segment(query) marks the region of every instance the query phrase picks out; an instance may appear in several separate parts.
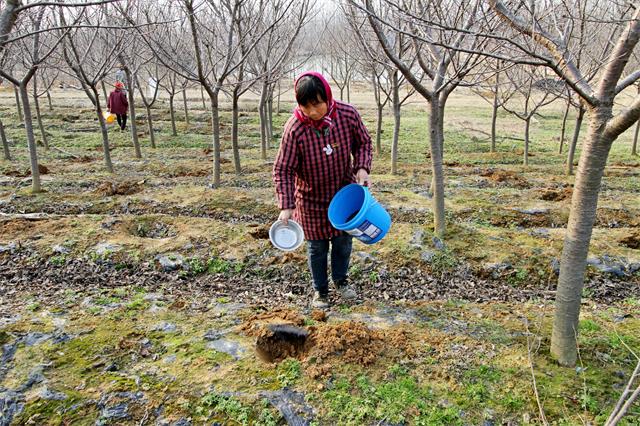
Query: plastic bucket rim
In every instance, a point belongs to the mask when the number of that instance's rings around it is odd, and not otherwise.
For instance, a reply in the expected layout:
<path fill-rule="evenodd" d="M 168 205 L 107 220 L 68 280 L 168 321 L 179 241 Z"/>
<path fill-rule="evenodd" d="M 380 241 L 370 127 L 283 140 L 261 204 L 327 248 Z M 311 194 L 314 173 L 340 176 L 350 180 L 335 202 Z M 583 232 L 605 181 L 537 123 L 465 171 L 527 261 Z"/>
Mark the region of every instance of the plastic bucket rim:
<path fill-rule="evenodd" d="M 338 224 L 331 221 L 332 225 L 337 229 L 343 231 L 348 231 L 356 228 L 355 224 L 356 225 L 363 221 L 366 213 L 371 204 L 372 197 L 368 190 L 368 188 L 362 185 L 356 183 L 352 183 L 339 190 L 334 197 L 334 199 L 339 194 L 344 191 L 345 193 L 347 188 L 353 188 L 354 186 L 361 190 L 363 194 L 363 200 L 359 210 L 357 214 L 352 219 L 347 222 Z M 330 205 L 330 211 L 332 210 L 331 207 L 333 201 Z"/>

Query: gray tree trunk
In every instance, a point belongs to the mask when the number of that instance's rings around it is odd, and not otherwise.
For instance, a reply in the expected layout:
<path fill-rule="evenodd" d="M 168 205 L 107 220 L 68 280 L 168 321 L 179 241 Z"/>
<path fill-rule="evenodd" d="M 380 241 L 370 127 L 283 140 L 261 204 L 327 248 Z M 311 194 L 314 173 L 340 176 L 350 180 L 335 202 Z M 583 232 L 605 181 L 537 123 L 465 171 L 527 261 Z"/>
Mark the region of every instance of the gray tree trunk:
<path fill-rule="evenodd" d="M 445 215 L 444 192 L 444 177 L 442 159 L 443 161 L 442 149 L 444 137 L 443 132 L 444 105 L 441 106 L 438 96 L 434 96 L 430 104 L 429 130 L 430 132 L 430 145 L 432 169 L 432 181 L 431 190 L 433 194 L 434 232 L 438 237 L 443 237 L 446 230 Z"/>
<path fill-rule="evenodd" d="M 491 143 L 490 152 L 496 152 L 496 129 L 498 109 L 498 94 L 497 89 L 494 93 L 494 98 L 492 106 L 491 132 Z"/>
<path fill-rule="evenodd" d="M 563 153 L 563 147 L 565 139 L 566 131 L 566 125 L 571 104 L 570 100 L 568 100 L 567 103 L 563 116 L 562 126 L 561 129 L 561 133 L 559 149 L 558 153 L 561 154 Z"/>
<path fill-rule="evenodd" d="M 268 116 L 267 125 L 268 123 L 267 130 L 268 128 L 267 137 L 267 148 L 270 149 L 272 144 L 273 136 L 273 94 L 271 91 L 268 98 L 267 107 Z"/>
<path fill-rule="evenodd" d="M 262 86 L 260 99 L 259 104 L 260 121 L 261 133 L 261 158 L 266 161 L 267 157 L 267 147 L 268 149 L 267 140 L 268 129 L 267 126 L 267 111 L 266 107 L 267 91 L 267 85 L 265 81 Z"/>
<path fill-rule="evenodd" d="M 171 120 L 172 130 L 172 134 L 173 136 L 177 136 L 177 132 L 175 115 L 174 104 L 174 94 L 171 94 L 169 97 L 170 114 Z"/>
<path fill-rule="evenodd" d="M 101 87 L 104 98 L 106 104 L 108 97 L 108 95 L 105 83 L 104 84 L 104 80 L 101 80 Z"/>
<path fill-rule="evenodd" d="M 238 130 L 239 106 L 239 102 L 238 87 L 235 87 L 232 93 L 232 135 L 231 139 L 234 161 L 235 172 L 237 176 L 241 174 L 241 168 L 239 148 L 238 134 Z"/>
<path fill-rule="evenodd" d="M 575 181 L 570 213 L 561 260 L 560 274 L 556 294 L 556 304 L 551 345 L 551 353 L 561 365 L 574 366 L 577 358 L 577 348 L 576 343 L 582 291 L 590 240 L 595 219 L 599 192 L 603 174 L 612 141 L 601 139 L 608 118 L 611 114 L 610 108 L 600 108 L 589 112 L 589 131 L 584 143 Z"/>
<path fill-rule="evenodd" d="M 185 121 L 186 126 L 189 126 L 190 122 L 189 123 L 188 104 L 187 102 L 186 87 L 183 91 L 183 105 L 184 109 Z"/>
<path fill-rule="evenodd" d="M 8 143 L 5 132 L 3 123 L 0 119 L 0 139 L 2 143 L 4 155 L 4 159 L 10 161 L 12 160 L 11 156 Z"/>
<path fill-rule="evenodd" d="M 154 149 L 156 148 L 155 137 L 155 133 L 153 127 L 153 121 L 150 107 L 145 105 L 146 112 L 147 116 L 147 120 L 149 135 L 151 147 Z"/>
<path fill-rule="evenodd" d="M 32 192 L 37 193 L 42 191 L 38 164 L 37 149 L 34 135 L 32 115 L 29 100 L 29 95 L 27 89 L 26 83 L 23 82 L 19 87 L 19 92 L 24 112 L 24 121 L 29 151 L 31 172 L 32 176 Z"/>
<path fill-rule="evenodd" d="M 276 113 L 279 115 L 281 112 L 281 81 L 279 77 L 278 81 L 277 90 L 278 91 L 277 98 L 277 102 Z"/>
<path fill-rule="evenodd" d="M 528 161 L 529 153 L 529 145 L 530 131 L 530 127 L 531 117 L 529 116 L 525 119 L 524 148 L 523 159 L 523 163 L 524 167 L 529 165 L 529 159 Z"/>
<path fill-rule="evenodd" d="M 638 137 L 640 129 L 640 121 L 637 122 L 635 130 L 632 147 L 631 154 L 635 156 L 637 156 L 637 149 Z"/>
<path fill-rule="evenodd" d="M 142 158 L 140 145 L 138 137 L 136 120 L 135 97 L 133 88 L 132 79 L 131 73 L 128 67 L 125 67 L 125 72 L 127 80 L 127 85 L 130 90 L 127 91 L 129 107 L 129 120 L 128 120 L 131 131 L 132 142 L 134 146 L 135 158 Z"/>
<path fill-rule="evenodd" d="M 397 172 L 398 149 L 400 125 L 400 115 L 401 109 L 399 93 L 399 88 L 398 73 L 397 71 L 392 74 L 392 106 L 394 117 L 394 126 L 391 150 L 391 174 L 396 176 Z"/>
<path fill-rule="evenodd" d="M 382 105 L 378 104 L 377 108 L 377 112 L 376 135 L 376 153 L 377 155 L 381 155 L 382 148 L 381 145 L 382 122 L 383 118 L 383 111 L 384 107 Z"/>
<path fill-rule="evenodd" d="M 576 118 L 575 127 L 573 135 L 571 144 L 569 148 L 565 170 L 566 175 L 573 175 L 573 164 L 578 141 L 583 120 L 585 112 L 585 109 L 581 106 L 578 110 L 578 114 Z"/>
<path fill-rule="evenodd" d="M 210 97 L 212 112 L 213 142 L 214 165 L 213 170 L 213 181 L 212 185 L 216 188 L 220 186 L 221 179 L 220 162 L 221 155 L 220 134 L 219 105 L 219 92 L 215 91 Z"/>
<path fill-rule="evenodd" d="M 96 111 L 101 131 L 103 147 L 105 167 L 108 173 L 114 173 L 112 161 L 110 155 L 110 149 L 108 135 L 108 131 L 106 123 L 103 114 L 103 112 L 99 98 L 97 89 L 95 87 L 91 87 L 96 101 Z"/>
<path fill-rule="evenodd" d="M 21 123 L 24 121 L 23 112 L 21 105 L 20 96 L 18 88 L 14 85 L 14 91 L 16 104 L 18 113 L 19 121 Z"/>
<path fill-rule="evenodd" d="M 46 94 L 48 102 L 48 106 L 50 111 L 53 111 L 52 97 L 51 96 L 50 91 L 51 90 L 47 89 Z"/>
<path fill-rule="evenodd" d="M 41 111 L 40 107 L 39 100 L 37 93 L 37 79 L 33 78 L 33 90 L 34 104 L 36 113 L 36 117 L 44 148 L 48 151 L 49 149 L 49 145 L 47 135 L 43 124 Z"/>

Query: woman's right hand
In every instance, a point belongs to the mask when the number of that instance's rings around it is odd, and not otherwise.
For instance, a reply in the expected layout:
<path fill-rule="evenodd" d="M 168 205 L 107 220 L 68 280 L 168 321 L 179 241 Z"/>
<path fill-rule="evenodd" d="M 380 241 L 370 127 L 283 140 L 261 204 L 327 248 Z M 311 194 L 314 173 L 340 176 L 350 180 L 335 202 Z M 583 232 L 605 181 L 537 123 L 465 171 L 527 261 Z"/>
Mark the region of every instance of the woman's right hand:
<path fill-rule="evenodd" d="M 291 219 L 294 210 L 292 209 L 282 209 L 280 213 L 278 219 L 279 220 L 283 222 L 285 226 L 288 225 L 288 220 Z"/>

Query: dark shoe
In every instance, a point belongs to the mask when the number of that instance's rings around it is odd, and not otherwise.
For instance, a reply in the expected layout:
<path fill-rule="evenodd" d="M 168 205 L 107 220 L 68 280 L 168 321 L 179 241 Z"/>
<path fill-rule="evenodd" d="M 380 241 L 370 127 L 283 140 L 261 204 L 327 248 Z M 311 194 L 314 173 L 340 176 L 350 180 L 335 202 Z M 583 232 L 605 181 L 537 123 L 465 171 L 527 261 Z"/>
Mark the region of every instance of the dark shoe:
<path fill-rule="evenodd" d="M 354 288 L 349 284 L 348 280 L 344 279 L 335 283 L 336 288 L 339 293 L 344 300 L 353 300 L 357 298 L 357 294 Z"/>
<path fill-rule="evenodd" d="M 314 291 L 313 299 L 311 304 L 312 308 L 321 309 L 326 309 L 330 306 L 327 295 L 323 295 L 318 292 L 319 291 Z"/>

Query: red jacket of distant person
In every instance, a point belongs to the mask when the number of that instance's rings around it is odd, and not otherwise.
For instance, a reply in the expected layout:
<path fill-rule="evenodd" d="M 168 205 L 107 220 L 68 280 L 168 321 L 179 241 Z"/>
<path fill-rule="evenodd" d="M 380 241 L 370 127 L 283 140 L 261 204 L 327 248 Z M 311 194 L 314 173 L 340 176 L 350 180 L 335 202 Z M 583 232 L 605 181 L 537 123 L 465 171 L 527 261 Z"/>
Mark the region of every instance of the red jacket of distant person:
<path fill-rule="evenodd" d="M 117 84 L 115 88 L 110 94 L 107 103 L 107 107 L 110 112 L 114 114 L 122 115 L 127 113 L 128 109 L 128 102 L 126 94 Z"/>

